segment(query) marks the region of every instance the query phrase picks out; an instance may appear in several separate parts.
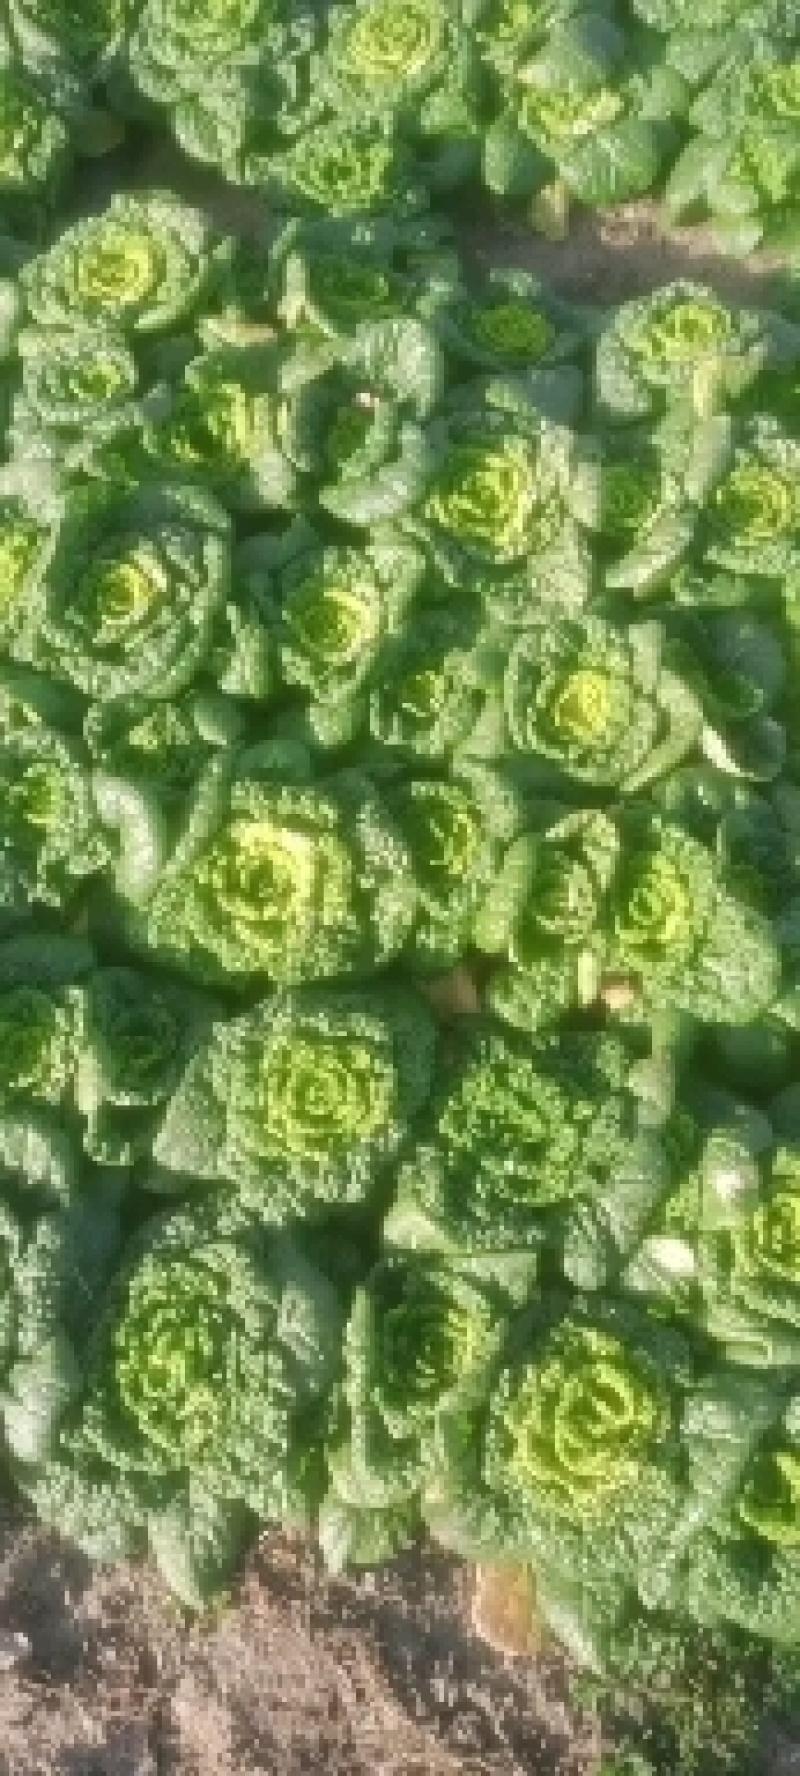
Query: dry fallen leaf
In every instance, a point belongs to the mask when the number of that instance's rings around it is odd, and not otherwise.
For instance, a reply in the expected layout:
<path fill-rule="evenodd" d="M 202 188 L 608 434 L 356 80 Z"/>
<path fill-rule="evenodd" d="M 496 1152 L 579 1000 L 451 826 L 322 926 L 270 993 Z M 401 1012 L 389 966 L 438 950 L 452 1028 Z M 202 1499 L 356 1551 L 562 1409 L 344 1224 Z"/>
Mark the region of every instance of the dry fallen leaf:
<path fill-rule="evenodd" d="M 536 1608 L 534 1579 L 528 1566 L 513 1564 L 489 1565 L 480 1564 L 474 1570 L 471 1618 L 474 1632 L 496 1650 L 508 1654 L 531 1657 L 541 1651 L 543 1632 Z"/>

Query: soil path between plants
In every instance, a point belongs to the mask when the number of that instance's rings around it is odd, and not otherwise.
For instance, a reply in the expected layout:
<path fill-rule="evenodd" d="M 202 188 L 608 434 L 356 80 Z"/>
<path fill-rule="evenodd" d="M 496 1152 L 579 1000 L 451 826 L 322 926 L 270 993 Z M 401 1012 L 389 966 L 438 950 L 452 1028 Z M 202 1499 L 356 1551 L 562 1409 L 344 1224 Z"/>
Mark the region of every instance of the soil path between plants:
<path fill-rule="evenodd" d="M 417 1552 L 378 1575 L 326 1581 L 307 1545 L 281 1537 L 266 1537 L 251 1557 L 229 1610 L 202 1626 L 181 1621 L 149 1568 L 93 1571 L 82 1557 L 7 1507 L 0 1525 L 0 1653 L 11 1635 L 25 1635 L 30 1651 L 19 1667 L 0 1673 L 0 1776 L 534 1776 L 584 1776 L 594 1763 L 592 1739 L 567 1713 L 560 1661 L 504 1659 L 470 1636 L 465 1571 L 438 1554 Z"/>

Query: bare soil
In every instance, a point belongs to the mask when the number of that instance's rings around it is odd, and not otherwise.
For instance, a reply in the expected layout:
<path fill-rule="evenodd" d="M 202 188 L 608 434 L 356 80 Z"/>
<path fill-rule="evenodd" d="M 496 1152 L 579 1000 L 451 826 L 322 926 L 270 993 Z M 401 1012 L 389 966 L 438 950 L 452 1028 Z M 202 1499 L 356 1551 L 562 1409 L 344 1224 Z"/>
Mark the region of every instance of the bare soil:
<path fill-rule="evenodd" d="M 470 1633 L 467 1574 L 440 1554 L 417 1552 L 380 1573 L 342 1581 L 325 1580 L 305 1543 L 267 1536 L 251 1557 L 231 1605 L 218 1619 L 201 1624 L 182 1621 L 149 1568 L 92 1571 L 85 1559 L 8 1507 L 0 1525 L 0 1652 L 11 1635 L 25 1635 L 30 1651 L 17 1668 L 0 1673 L 0 1776 L 534 1776 L 588 1776 L 595 1762 L 590 1732 L 567 1712 L 563 1668 L 557 1657 L 509 1658 L 493 1653 Z"/>
<path fill-rule="evenodd" d="M 694 279 L 709 284 L 724 298 L 743 303 L 769 302 L 782 262 L 761 253 L 737 260 L 719 251 L 710 233 L 702 227 L 669 228 L 657 204 L 639 202 L 601 213 L 574 212 L 566 239 L 554 241 L 534 232 L 521 215 L 514 219 L 492 208 L 462 229 L 466 247 L 486 266 L 512 265 L 532 270 L 569 299 L 605 306 L 627 301 L 675 279 Z"/>

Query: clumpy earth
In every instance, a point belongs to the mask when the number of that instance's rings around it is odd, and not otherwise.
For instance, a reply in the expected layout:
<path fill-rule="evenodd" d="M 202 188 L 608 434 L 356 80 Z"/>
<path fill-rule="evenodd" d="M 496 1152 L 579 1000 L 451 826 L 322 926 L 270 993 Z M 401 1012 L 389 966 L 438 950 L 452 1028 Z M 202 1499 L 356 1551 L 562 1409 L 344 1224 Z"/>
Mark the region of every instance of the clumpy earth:
<path fill-rule="evenodd" d="M 313 1551 L 303 1543 L 267 1535 L 252 1554 L 229 1608 L 209 1623 L 182 1620 L 148 1567 L 93 1572 L 88 1562 L 10 1503 L 0 1504 L 0 1776 L 593 1776 L 601 1749 L 593 1728 L 568 1710 L 564 1663 L 553 1647 L 514 1657 L 491 1649 L 471 1631 L 471 1574 L 437 1552 L 424 1548 L 376 1574 L 331 1581 L 323 1575 Z M 702 231 L 666 231 L 651 205 L 642 204 L 600 217 L 576 218 L 563 243 L 534 237 L 522 219 L 499 224 L 491 212 L 463 221 L 462 244 L 478 263 L 525 265 L 580 302 L 618 302 L 679 276 L 708 280 L 721 294 L 745 301 L 768 300 L 775 267 L 762 260 L 736 264 L 718 254 Z M 227 191 L 161 147 L 139 167 L 137 184 L 167 183 L 210 209 L 223 226 L 249 232 L 263 213 L 251 196 Z M 800 1776 L 800 1750 L 786 1745 L 775 1762 L 776 1776 Z M 99 172 L 89 203 L 102 201 L 110 170 Z"/>
<path fill-rule="evenodd" d="M 378 1575 L 326 1580 L 307 1544 L 282 1537 L 265 1537 L 249 1560 L 230 1607 L 216 1619 L 197 1624 L 182 1620 L 147 1567 L 94 1572 L 83 1558 L 7 1504 L 0 1520 L 0 1776 L 534 1776 L 590 1776 L 598 1751 L 589 1726 L 569 1714 L 563 1666 L 554 1650 L 534 1659 L 493 1653 L 470 1630 L 470 1582 L 464 1569 L 431 1550 L 417 1550 Z M 28 1643 L 19 1663 L 3 1671 L 14 1655 L 14 1635 Z"/>

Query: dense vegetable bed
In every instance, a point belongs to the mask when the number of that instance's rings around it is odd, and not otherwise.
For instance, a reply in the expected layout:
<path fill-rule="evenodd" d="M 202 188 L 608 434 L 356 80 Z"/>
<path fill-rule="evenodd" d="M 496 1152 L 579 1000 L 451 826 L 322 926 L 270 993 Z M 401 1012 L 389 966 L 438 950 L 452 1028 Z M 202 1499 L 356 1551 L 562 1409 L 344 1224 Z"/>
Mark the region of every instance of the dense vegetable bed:
<path fill-rule="evenodd" d="M 547 228 L 563 228 L 571 202 L 598 208 L 657 191 L 675 218 L 704 216 L 728 249 L 747 253 L 760 242 L 794 252 L 800 225 L 800 14 L 796 0 L 707 0 L 701 8 L 674 0 L 408 0 L 399 16 L 394 0 L 209 0 L 199 9 L 182 0 L 5 0 L 0 29 L 10 57 L 0 85 L 0 137 L 13 150 L 0 169 L 0 191 L 10 214 L 52 204 L 71 154 L 100 151 L 116 132 L 107 112 L 145 129 L 169 125 L 186 155 L 298 211 L 351 213 L 379 208 L 412 213 L 476 180 L 508 200 L 535 199 L 537 219 Z"/>
<path fill-rule="evenodd" d="M 560 1637 L 593 1665 L 645 1608 L 797 1643 L 800 1626 L 800 326 L 791 275 L 768 310 L 741 311 L 688 281 L 605 312 L 567 305 L 520 270 L 467 279 L 445 221 L 416 209 L 388 172 L 406 149 L 437 190 L 485 165 L 531 169 L 516 194 L 562 183 L 595 202 L 643 185 L 580 186 L 576 142 L 605 153 L 598 106 L 652 182 L 680 135 L 676 92 L 696 70 L 695 123 L 738 65 L 767 72 L 789 117 L 798 29 L 788 10 L 724 6 L 703 41 L 642 0 L 635 58 L 619 21 L 565 7 L 403 8 L 403 35 L 386 38 L 383 0 L 314 19 L 248 0 L 195 17 L 173 0 L 82 16 L 10 4 L 1 297 L 5 452 L 0 478 L 0 1207 L 2 1413 L 10 1471 L 42 1515 L 101 1561 L 150 1549 L 179 1598 L 196 1607 L 219 1593 L 259 1523 L 311 1523 L 331 1567 L 386 1558 L 424 1526 L 459 1551 L 533 1563 L 541 1607 Z M 167 191 L 118 192 L 88 217 L 59 209 L 70 146 L 110 147 L 127 119 L 178 96 L 177 135 L 190 151 L 287 202 L 244 244 Z M 563 56 L 575 128 L 537 145 L 535 93 L 555 95 Z M 363 82 L 388 96 L 378 120 L 363 116 Z M 690 143 L 671 178 L 689 180 Z M 629 165 L 614 135 L 607 165 Z"/>

